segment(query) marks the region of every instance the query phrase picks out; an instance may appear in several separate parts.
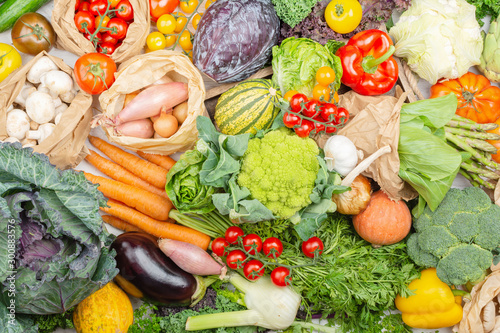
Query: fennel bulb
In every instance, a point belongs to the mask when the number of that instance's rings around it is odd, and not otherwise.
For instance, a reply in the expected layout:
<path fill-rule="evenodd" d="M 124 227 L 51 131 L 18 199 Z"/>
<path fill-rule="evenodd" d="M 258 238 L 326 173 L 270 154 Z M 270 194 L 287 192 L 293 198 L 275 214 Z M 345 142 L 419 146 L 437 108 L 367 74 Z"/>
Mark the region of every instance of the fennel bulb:
<path fill-rule="evenodd" d="M 406 59 L 410 68 L 422 78 L 434 85 L 441 78 L 453 79 L 460 77 L 468 71 L 471 66 L 480 64 L 480 58 L 483 47 L 483 41 L 478 23 L 475 18 L 475 6 L 469 4 L 464 0 L 413 0 L 409 9 L 402 14 L 399 21 L 389 30 L 389 35 L 395 39 L 395 55 Z"/>

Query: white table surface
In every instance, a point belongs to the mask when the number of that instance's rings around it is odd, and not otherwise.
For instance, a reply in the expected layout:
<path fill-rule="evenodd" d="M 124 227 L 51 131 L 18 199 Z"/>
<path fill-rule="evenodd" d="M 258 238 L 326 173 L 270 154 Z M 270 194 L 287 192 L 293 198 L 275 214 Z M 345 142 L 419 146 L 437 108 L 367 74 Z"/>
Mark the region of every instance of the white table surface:
<path fill-rule="evenodd" d="M 54 56 L 64 59 L 64 60 L 68 66 L 73 67 L 78 57 L 71 53 L 64 50 L 53 48 L 49 53 Z M 105 176 L 86 162 L 84 161 L 77 166 L 77 170 L 82 170 L 93 173 L 98 175 Z M 37 11 L 39 13 L 50 19 L 53 7 L 53 1 L 51 1 Z M 466 179 L 459 175 L 453 183 L 453 187 L 463 188 L 470 185 Z M 430 84 L 423 80 L 419 80 L 419 87 L 425 97 L 429 97 L 429 92 Z M 0 42 L 12 45 L 10 30 L 0 33 Z M 91 134 L 105 139 L 106 138 L 103 132 L 100 128 L 97 128 L 92 130 Z M 27 63 L 32 57 L 32 56 L 21 53 L 23 64 Z M 443 328 L 438 331 L 441 333 L 452 333 L 452 328 Z M 75 331 L 70 329 L 66 330 L 60 329 L 55 332 L 62 333 L 74 333 Z M 413 329 L 414 332 L 436 332 L 436 330 Z M 94 96 L 94 101 L 93 106 L 100 110 L 97 96 Z M 108 226 L 110 231 L 116 234 L 120 234 L 120 231 Z M 489 19 L 483 28 L 486 32 L 489 26 Z M 472 72 L 479 73 L 476 68 L 471 68 Z M 87 141 L 87 144 L 90 148 L 90 145 Z M 138 304 L 134 302 L 136 306 Z"/>

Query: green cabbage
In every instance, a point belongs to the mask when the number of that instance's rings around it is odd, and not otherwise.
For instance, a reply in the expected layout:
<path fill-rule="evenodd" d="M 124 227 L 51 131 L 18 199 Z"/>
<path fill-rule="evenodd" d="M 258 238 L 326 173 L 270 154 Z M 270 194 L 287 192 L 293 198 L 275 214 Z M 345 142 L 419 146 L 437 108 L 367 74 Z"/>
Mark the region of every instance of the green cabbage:
<path fill-rule="evenodd" d="M 106 206 L 106 200 L 97 187 L 86 180 L 83 174 L 70 170 L 62 171 L 50 164 L 47 156 L 32 152 L 31 148 L 23 149 L 20 144 L 0 143 L 0 213 L 1 217 L 0 232 L 0 280 L 2 287 L 0 298 L 0 313 L 11 312 L 11 302 L 15 299 L 15 316 L 0 316 L 0 332 L 24 332 L 23 326 L 29 318 L 20 314 L 48 314 L 61 313 L 69 309 L 110 281 L 118 273 L 114 256 L 103 244 L 108 245 L 112 240 L 110 234 L 103 227 L 102 220 L 99 214 L 99 206 Z"/>

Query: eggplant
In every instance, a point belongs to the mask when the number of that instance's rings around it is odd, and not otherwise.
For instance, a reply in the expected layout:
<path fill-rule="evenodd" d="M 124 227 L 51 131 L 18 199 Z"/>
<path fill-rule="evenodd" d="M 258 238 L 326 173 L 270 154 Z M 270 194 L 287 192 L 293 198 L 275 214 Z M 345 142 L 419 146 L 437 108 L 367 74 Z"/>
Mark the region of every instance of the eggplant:
<path fill-rule="evenodd" d="M 119 273 L 115 280 L 125 291 L 134 296 L 147 299 L 153 302 L 168 306 L 185 306 L 190 305 L 199 294 L 199 280 L 193 275 L 184 271 L 180 268 L 160 250 L 157 244 L 157 240 L 153 236 L 140 232 L 126 232 L 118 236 L 111 245 L 111 249 L 116 250 L 116 260 Z"/>

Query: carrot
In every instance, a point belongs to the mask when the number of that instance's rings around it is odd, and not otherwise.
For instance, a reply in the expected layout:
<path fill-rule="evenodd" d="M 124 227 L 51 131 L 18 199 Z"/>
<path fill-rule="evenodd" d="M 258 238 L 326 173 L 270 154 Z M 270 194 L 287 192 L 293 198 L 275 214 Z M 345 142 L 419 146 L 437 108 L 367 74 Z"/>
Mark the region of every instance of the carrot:
<path fill-rule="evenodd" d="M 101 207 L 101 210 L 109 214 L 119 218 L 141 229 L 150 234 L 159 238 L 165 238 L 182 241 L 196 245 L 205 250 L 207 249 L 210 242 L 210 238 L 209 236 L 198 231 L 181 225 L 156 220 L 136 210 L 114 200 L 108 200 L 108 207 Z"/>
<path fill-rule="evenodd" d="M 175 160 L 169 156 L 165 155 L 146 153 L 147 152 L 138 151 L 137 154 L 143 158 L 155 164 L 168 170 L 170 170 L 176 162 L 176 160 Z"/>
<path fill-rule="evenodd" d="M 164 189 L 160 189 L 154 186 L 140 178 L 121 166 L 103 157 L 94 151 L 90 149 L 90 154 L 85 157 L 85 160 L 92 165 L 97 169 L 111 178 L 129 185 L 135 186 L 161 196 L 167 199 L 169 199 L 167 194 Z"/>
<path fill-rule="evenodd" d="M 165 188 L 166 180 L 167 170 L 157 165 L 125 151 L 99 138 L 93 136 L 89 136 L 90 143 L 100 150 L 112 160 L 142 179 L 159 188 Z"/>
<path fill-rule="evenodd" d="M 98 190 L 103 193 L 105 197 L 119 201 L 155 219 L 162 220 L 167 220 L 169 217 L 169 213 L 173 206 L 169 200 L 147 191 L 121 182 L 84 172 L 85 177 L 94 184 L 99 184 Z"/>
<path fill-rule="evenodd" d="M 111 215 L 103 215 L 102 218 L 104 222 L 120 230 L 127 232 L 131 231 L 135 231 L 144 232 L 143 230 L 116 217 Z"/>

